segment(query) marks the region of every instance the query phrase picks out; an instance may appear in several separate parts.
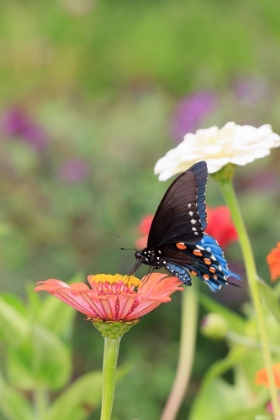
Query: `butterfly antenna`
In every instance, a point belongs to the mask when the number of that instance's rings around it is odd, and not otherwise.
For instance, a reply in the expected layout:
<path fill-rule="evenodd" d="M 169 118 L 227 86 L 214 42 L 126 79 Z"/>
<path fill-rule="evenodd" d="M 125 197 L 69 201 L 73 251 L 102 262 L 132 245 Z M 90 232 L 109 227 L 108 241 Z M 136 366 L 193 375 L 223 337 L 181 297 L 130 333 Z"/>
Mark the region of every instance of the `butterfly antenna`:
<path fill-rule="evenodd" d="M 132 248 L 124 248 L 122 247 L 119 249 L 124 250 L 131 250 L 136 251 L 138 250 L 134 247 L 133 246 L 133 244 L 132 244 L 123 238 L 119 235 L 117 235 L 117 237 L 127 243 L 132 246 Z"/>

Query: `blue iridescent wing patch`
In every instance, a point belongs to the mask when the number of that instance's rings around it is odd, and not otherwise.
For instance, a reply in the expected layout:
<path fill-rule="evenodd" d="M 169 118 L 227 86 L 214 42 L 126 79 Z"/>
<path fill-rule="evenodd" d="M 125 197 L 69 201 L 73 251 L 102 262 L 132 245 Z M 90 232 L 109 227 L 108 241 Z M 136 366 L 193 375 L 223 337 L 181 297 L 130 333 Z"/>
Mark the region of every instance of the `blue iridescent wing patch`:
<path fill-rule="evenodd" d="M 191 260 L 188 264 L 181 265 L 167 261 L 164 265 L 169 272 L 179 278 L 185 285 L 191 285 L 189 273 L 198 277 L 209 287 L 211 291 L 216 292 L 223 286 L 229 285 L 240 287 L 228 280 L 228 277 L 232 277 L 239 281 L 243 278 L 236 273 L 228 269 L 228 264 L 224 256 L 223 251 L 214 238 L 205 233 L 204 233 L 203 238 L 194 245 L 185 243 L 184 248 L 180 250 Z"/>

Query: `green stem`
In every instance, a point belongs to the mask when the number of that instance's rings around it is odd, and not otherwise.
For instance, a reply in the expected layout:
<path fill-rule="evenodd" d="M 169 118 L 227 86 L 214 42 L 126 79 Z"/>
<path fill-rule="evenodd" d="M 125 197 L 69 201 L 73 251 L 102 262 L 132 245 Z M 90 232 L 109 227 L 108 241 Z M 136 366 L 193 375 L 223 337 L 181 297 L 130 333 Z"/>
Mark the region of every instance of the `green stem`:
<path fill-rule="evenodd" d="M 198 300 L 196 286 L 194 284 L 191 288 L 186 288 L 182 294 L 181 330 L 180 346 L 177 369 L 173 386 L 160 420 L 171 420 L 175 419 L 178 412 L 187 389 L 193 363 L 194 353 L 196 338 L 198 304 Z"/>
<path fill-rule="evenodd" d="M 44 420 L 47 411 L 48 403 L 48 393 L 44 390 L 39 387 L 33 392 L 33 396 L 35 408 L 35 418 L 38 420 Z"/>
<path fill-rule="evenodd" d="M 102 399 L 101 420 L 110 420 L 112 412 L 114 397 L 116 377 L 116 372 L 120 341 L 121 337 L 116 338 L 104 337 L 105 342 L 104 343 L 103 369 L 103 382 Z"/>
<path fill-rule="evenodd" d="M 253 254 L 251 246 L 240 210 L 238 205 L 233 186 L 232 181 L 223 179 L 220 183 L 226 202 L 231 212 L 232 218 L 238 233 L 240 243 L 246 268 L 248 282 L 253 302 L 255 308 L 263 354 L 265 366 L 267 370 L 268 374 L 270 394 L 274 412 L 275 419 L 280 419 L 280 411 L 278 403 L 277 392 L 274 381 L 271 356 L 269 348 L 269 342 L 265 324 L 264 313 L 263 315 L 261 300 L 257 281 L 258 277 Z"/>

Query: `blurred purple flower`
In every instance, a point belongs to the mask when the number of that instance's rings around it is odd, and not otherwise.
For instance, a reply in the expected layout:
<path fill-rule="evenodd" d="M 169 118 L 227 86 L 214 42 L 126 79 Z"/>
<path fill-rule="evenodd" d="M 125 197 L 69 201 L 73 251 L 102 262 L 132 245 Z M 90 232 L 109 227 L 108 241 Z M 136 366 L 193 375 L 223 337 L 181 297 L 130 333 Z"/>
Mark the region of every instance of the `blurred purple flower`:
<path fill-rule="evenodd" d="M 25 111 L 19 108 L 15 107 L 6 111 L 2 117 L 1 126 L 3 134 L 7 137 L 19 137 L 33 148 L 36 150 L 42 150 L 46 147 L 47 143 L 47 135 L 45 129 L 34 121 Z"/>
<path fill-rule="evenodd" d="M 279 175 L 274 171 L 266 170 L 261 173 L 257 173 L 250 176 L 244 176 L 237 180 L 238 189 L 240 190 L 248 190 L 248 189 L 257 191 L 262 192 L 260 191 L 272 192 L 278 190 L 279 179 Z"/>
<path fill-rule="evenodd" d="M 217 104 L 217 97 L 214 92 L 208 91 L 201 91 L 187 96 L 180 101 L 176 108 L 171 126 L 171 134 L 174 139 L 178 141 L 182 140 L 185 134 L 194 132 L 200 127 L 201 123 L 205 117 L 209 115 L 215 108 Z"/>
<path fill-rule="evenodd" d="M 264 80 L 259 78 L 240 77 L 234 82 L 233 87 L 236 95 L 239 99 L 244 100 L 249 103 L 255 106 L 256 102 L 263 100 L 268 94 L 268 89 L 266 84 Z"/>
<path fill-rule="evenodd" d="M 89 167 L 88 163 L 81 159 L 77 158 L 73 158 L 68 160 L 61 164 L 58 170 L 59 177 L 65 181 L 69 183 L 77 183 L 82 180 L 88 177 L 89 175 Z"/>

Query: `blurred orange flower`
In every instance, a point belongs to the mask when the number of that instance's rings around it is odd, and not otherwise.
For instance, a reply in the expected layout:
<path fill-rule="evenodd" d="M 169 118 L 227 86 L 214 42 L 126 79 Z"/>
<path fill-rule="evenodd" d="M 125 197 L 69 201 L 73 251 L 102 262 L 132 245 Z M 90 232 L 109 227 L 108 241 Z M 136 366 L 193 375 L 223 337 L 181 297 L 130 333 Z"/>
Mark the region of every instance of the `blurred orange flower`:
<path fill-rule="evenodd" d="M 277 243 L 277 248 L 272 249 L 270 253 L 268 254 L 267 259 L 267 263 L 268 263 L 272 282 L 275 282 L 276 280 L 280 275 L 280 242 Z"/>
<path fill-rule="evenodd" d="M 268 376 L 266 368 L 263 368 L 256 373 L 255 382 L 256 385 L 263 385 L 268 388 L 269 387 L 269 383 Z M 277 388 L 280 388 L 280 362 L 273 365 L 273 373 L 274 377 L 275 385 Z"/>
<path fill-rule="evenodd" d="M 83 313 L 89 318 L 93 320 L 108 321 L 118 321 L 125 322 L 137 320 L 154 309 L 162 303 L 167 302 L 171 300 L 170 295 L 177 290 L 182 291 L 181 283 L 179 279 L 175 277 L 168 277 L 164 274 L 157 273 L 153 273 L 148 276 L 145 276 L 141 281 L 134 276 L 110 275 L 101 274 L 88 276 L 88 280 L 90 287 L 83 283 L 74 283 L 69 285 L 64 282 L 59 280 L 51 279 L 37 283 L 34 291 L 45 291 L 53 295 L 75 309 Z"/>

